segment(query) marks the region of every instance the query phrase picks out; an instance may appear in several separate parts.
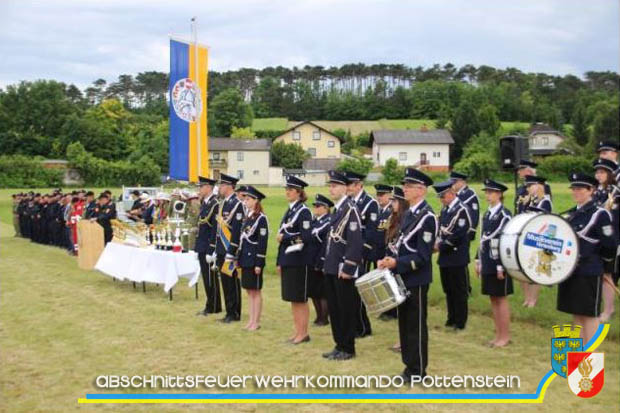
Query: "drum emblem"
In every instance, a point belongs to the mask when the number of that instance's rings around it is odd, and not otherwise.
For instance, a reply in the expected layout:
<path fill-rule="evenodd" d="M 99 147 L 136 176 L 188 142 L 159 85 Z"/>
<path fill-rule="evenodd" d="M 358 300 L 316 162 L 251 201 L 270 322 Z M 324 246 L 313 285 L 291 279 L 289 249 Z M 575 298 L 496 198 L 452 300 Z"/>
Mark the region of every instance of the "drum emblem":
<path fill-rule="evenodd" d="M 541 250 L 535 255 L 531 255 L 529 265 L 530 268 L 535 267 L 536 272 L 543 274 L 551 278 L 551 270 L 552 268 L 551 263 L 558 258 L 551 252 Z M 538 258 L 538 262 L 536 264 L 536 258 Z"/>

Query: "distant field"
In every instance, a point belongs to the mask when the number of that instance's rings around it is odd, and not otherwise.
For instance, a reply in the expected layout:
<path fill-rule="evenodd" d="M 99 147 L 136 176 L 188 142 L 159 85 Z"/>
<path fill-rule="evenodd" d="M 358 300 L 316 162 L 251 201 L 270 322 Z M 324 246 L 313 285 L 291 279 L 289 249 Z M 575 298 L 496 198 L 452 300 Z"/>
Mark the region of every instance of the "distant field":
<path fill-rule="evenodd" d="M 327 130 L 333 131 L 337 129 L 350 130 L 351 134 L 356 135 L 374 130 L 383 129 L 418 129 L 425 125 L 430 129 L 434 129 L 436 126 L 435 120 L 429 119 L 383 119 L 374 121 L 338 121 L 320 120 L 312 121 Z M 253 130 L 286 130 L 301 122 L 299 121 L 293 121 L 286 118 L 258 118 L 253 120 L 252 127 Z M 502 126 L 503 130 L 508 131 L 518 126 L 522 128 L 529 128 L 528 122 L 502 122 Z"/>

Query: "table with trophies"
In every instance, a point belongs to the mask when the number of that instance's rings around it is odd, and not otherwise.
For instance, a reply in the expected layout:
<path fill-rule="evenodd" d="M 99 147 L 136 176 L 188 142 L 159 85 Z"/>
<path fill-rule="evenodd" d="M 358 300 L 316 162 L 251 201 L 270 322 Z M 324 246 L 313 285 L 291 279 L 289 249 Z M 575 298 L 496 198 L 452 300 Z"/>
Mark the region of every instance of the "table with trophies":
<path fill-rule="evenodd" d="M 135 289 L 137 283 L 142 283 L 143 291 L 146 291 L 145 283 L 154 283 L 162 285 L 164 290 L 172 301 L 172 290 L 181 278 L 187 279 L 189 288 L 195 286 L 196 299 L 198 291 L 197 285 L 200 275 L 200 268 L 197 254 L 189 249 L 189 228 L 184 219 L 173 213 L 173 217 L 161 223 L 152 225 L 120 219 L 111 221 L 114 235 L 113 240 L 106 245 L 94 268 L 116 280 L 133 282 Z"/>

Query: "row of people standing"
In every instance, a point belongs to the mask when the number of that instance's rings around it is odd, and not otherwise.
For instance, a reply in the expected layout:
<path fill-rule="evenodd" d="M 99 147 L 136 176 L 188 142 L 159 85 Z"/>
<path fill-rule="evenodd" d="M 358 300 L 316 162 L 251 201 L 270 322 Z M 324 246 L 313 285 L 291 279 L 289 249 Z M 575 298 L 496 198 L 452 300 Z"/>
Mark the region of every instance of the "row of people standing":
<path fill-rule="evenodd" d="M 112 228 L 109 220 L 116 218 L 116 212 L 114 204 L 110 202 L 111 195 L 110 191 L 105 191 L 95 200 L 94 192 L 83 190 L 64 193 L 59 189 L 55 189 L 51 194 L 30 193 L 21 193 L 13 195 L 13 207 L 15 234 L 40 244 L 56 246 L 67 250 L 71 254 L 75 256 L 78 252 L 77 223 L 82 219 L 90 219 L 97 222 L 103 227 L 105 242 L 109 242 L 112 237 Z"/>

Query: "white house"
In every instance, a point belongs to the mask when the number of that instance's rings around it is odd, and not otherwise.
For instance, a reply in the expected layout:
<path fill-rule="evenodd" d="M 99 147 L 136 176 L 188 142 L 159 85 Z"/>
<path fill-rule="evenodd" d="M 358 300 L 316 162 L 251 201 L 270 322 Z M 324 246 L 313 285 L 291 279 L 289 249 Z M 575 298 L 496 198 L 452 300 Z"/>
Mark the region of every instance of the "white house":
<path fill-rule="evenodd" d="M 270 139 L 258 139 L 248 140 L 229 138 L 209 138 L 209 162 L 210 176 L 217 180 L 222 173 L 240 178 L 240 183 L 244 184 L 261 185 L 275 185 L 279 184 L 283 181 L 282 174 L 282 168 L 271 167 L 271 157 L 270 155 L 271 143 Z"/>
<path fill-rule="evenodd" d="M 530 127 L 528 139 L 529 143 L 529 150 L 531 155 L 536 156 L 547 156 L 561 151 L 558 149 L 558 145 L 562 143 L 566 138 L 558 131 L 548 125 L 541 123 L 536 123 Z"/>
<path fill-rule="evenodd" d="M 418 130 L 409 129 L 405 130 L 376 130 L 371 132 L 370 141 L 372 148 L 372 156 L 375 166 L 384 166 L 387 160 L 391 158 L 396 159 L 399 165 L 415 167 L 426 170 L 444 172 L 449 170 L 450 160 L 450 146 L 454 141 L 448 130 L 442 129 L 431 130 L 424 128 Z"/>

